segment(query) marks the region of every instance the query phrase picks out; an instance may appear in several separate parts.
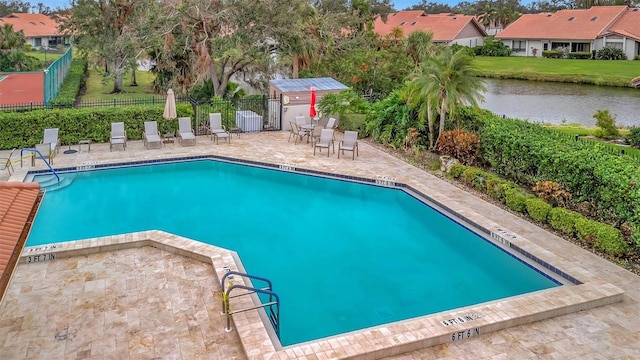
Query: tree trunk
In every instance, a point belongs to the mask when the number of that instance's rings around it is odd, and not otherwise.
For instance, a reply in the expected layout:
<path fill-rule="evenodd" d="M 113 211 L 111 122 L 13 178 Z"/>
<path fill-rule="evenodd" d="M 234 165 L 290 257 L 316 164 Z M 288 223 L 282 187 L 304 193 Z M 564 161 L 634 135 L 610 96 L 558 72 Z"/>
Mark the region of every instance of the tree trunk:
<path fill-rule="evenodd" d="M 292 58 L 292 78 L 294 79 L 298 79 L 299 77 L 299 58 L 298 54 L 294 52 Z"/>
<path fill-rule="evenodd" d="M 115 69 L 114 70 L 115 74 L 114 83 L 114 87 L 111 93 L 111 94 L 122 93 L 123 91 L 123 84 L 124 64 L 123 57 L 119 56 L 115 58 L 114 65 Z"/>
<path fill-rule="evenodd" d="M 131 82 L 130 86 L 137 86 L 136 73 L 136 68 L 134 67 L 132 67 L 131 74 Z"/>
<path fill-rule="evenodd" d="M 435 150 L 434 136 L 434 121 L 431 106 L 431 102 L 429 101 L 427 105 L 427 111 L 428 109 L 427 118 L 429 133 L 429 140 L 430 148 L 431 150 Z"/>

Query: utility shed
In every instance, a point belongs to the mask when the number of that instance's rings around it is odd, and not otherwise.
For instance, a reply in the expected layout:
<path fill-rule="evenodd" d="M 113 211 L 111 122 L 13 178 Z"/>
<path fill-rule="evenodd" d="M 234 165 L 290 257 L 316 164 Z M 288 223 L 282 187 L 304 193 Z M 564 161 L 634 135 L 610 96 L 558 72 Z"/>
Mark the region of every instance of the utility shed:
<path fill-rule="evenodd" d="M 324 78 L 285 79 L 270 80 L 270 89 L 269 91 L 270 97 L 278 99 L 282 96 L 283 115 L 282 118 L 282 130 L 290 130 L 290 122 L 295 120 L 295 116 L 302 115 L 306 117 L 309 123 L 311 123 L 310 110 L 311 87 L 316 88 L 316 105 L 326 94 L 337 93 L 348 88 L 347 86 L 330 77 Z"/>

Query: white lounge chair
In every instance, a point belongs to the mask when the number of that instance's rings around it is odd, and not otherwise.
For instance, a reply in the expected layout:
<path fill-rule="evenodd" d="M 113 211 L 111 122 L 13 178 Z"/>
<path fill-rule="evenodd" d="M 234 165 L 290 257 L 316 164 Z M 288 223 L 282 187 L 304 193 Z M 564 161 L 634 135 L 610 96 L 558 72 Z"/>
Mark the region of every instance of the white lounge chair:
<path fill-rule="evenodd" d="M 303 140 L 305 136 L 309 137 L 309 132 L 300 128 L 295 122 L 290 122 L 291 130 L 288 140 L 289 143 L 292 136 L 294 137 L 294 144 L 297 144 L 298 139 Z"/>
<path fill-rule="evenodd" d="M 157 121 L 148 121 L 144 123 L 145 129 L 143 136 L 143 142 L 145 146 L 149 149 L 153 147 L 162 148 L 162 140 L 158 131 L 157 126 Z"/>
<path fill-rule="evenodd" d="M 196 139 L 195 135 L 191 126 L 191 117 L 181 117 L 177 119 L 179 123 L 178 136 L 178 140 L 183 146 L 188 145 L 196 145 Z"/>
<path fill-rule="evenodd" d="M 326 148 L 327 150 L 327 155 L 329 158 L 329 146 L 333 146 L 333 151 L 335 154 L 335 147 L 333 138 L 334 136 L 334 130 L 328 129 L 322 129 L 321 135 L 319 140 L 318 142 L 314 144 L 314 156 L 316 152 L 316 148 L 321 148 L 319 149 Z"/>
<path fill-rule="evenodd" d="M 48 128 L 44 130 L 43 140 L 42 140 L 41 144 L 50 144 L 51 151 L 52 155 L 55 152 L 59 152 L 58 144 L 59 142 L 58 136 L 59 130 L 58 128 Z"/>
<path fill-rule="evenodd" d="M 355 156 L 358 155 L 358 141 L 357 143 L 358 132 L 354 131 L 345 131 L 344 135 L 344 139 L 339 143 L 338 155 L 338 159 L 339 158 L 341 150 L 344 156 L 344 151 L 352 151 L 352 160 L 355 160 Z"/>
<path fill-rule="evenodd" d="M 126 148 L 126 140 L 127 142 L 126 131 L 124 126 L 124 122 L 118 122 L 114 123 L 111 123 L 110 144 L 110 151 L 112 151 L 114 146 L 121 145 L 123 150 L 127 149 Z"/>
<path fill-rule="evenodd" d="M 209 130 L 211 137 L 212 142 L 215 138 L 217 144 L 219 144 L 219 138 L 227 139 L 230 144 L 231 137 L 229 132 L 225 130 L 221 123 L 221 113 L 209 113 Z"/>

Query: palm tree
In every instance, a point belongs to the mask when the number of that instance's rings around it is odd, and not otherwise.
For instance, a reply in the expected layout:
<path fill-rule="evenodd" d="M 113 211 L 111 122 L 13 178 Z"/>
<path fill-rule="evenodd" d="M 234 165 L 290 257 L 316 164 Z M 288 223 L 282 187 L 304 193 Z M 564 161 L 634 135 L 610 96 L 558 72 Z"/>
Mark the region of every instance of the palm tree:
<path fill-rule="evenodd" d="M 444 130 L 447 113 L 453 113 L 462 104 L 477 106 L 479 101 L 483 99 L 482 93 L 487 90 L 482 80 L 478 78 L 472 65 L 472 57 L 465 51 L 461 49 L 455 52 L 449 47 L 443 50 L 439 55 L 433 57 L 421 66 L 414 75 L 413 80 L 408 86 L 408 102 L 411 108 L 417 109 L 421 121 L 427 120 L 429 125 L 430 149 L 436 149 L 440 135 Z M 436 109 L 439 113 L 439 122 L 438 137 L 433 141 L 434 113 Z"/>
<path fill-rule="evenodd" d="M 410 33 L 405 42 L 406 46 L 406 50 L 408 54 L 413 60 L 415 65 L 417 66 L 428 58 L 434 47 L 433 40 L 433 32 L 415 31 Z"/>
<path fill-rule="evenodd" d="M 485 26 L 485 30 L 488 30 L 493 23 L 495 26 L 497 11 L 490 3 L 487 3 L 483 9 L 483 13 L 479 15 L 479 19 L 481 23 Z"/>
<path fill-rule="evenodd" d="M 22 30 L 16 32 L 11 24 L 6 24 L 0 27 L 0 53 L 5 55 L 12 52 L 16 49 L 22 48 L 25 42 L 25 38 L 24 34 Z"/>

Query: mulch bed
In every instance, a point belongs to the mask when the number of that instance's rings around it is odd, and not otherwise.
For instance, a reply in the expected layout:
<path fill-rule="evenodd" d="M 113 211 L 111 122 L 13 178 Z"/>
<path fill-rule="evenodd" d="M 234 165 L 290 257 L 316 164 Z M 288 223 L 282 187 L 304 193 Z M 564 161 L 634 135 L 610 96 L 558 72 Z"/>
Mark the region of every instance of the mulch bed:
<path fill-rule="evenodd" d="M 403 150 L 391 148 L 375 142 L 370 139 L 360 139 L 364 142 L 377 149 L 385 152 L 401 160 L 433 175 L 458 187 L 496 206 L 538 226 L 548 231 L 609 261 L 640 276 L 640 254 L 633 253 L 622 259 L 611 256 L 591 247 L 587 246 L 574 238 L 568 238 L 551 227 L 547 224 L 536 221 L 520 213 L 512 211 L 506 205 L 483 193 L 463 183 L 450 178 L 439 170 L 439 155 L 433 153 L 428 151 L 423 151 L 417 154 L 410 153 Z M 437 167 L 432 163 L 437 162 Z"/>

